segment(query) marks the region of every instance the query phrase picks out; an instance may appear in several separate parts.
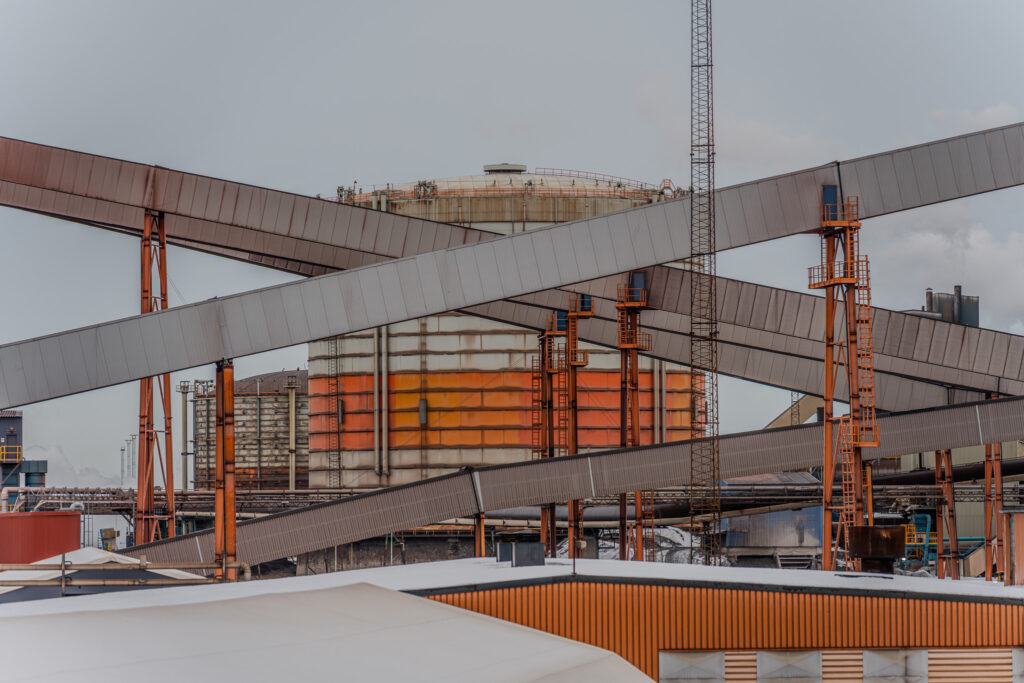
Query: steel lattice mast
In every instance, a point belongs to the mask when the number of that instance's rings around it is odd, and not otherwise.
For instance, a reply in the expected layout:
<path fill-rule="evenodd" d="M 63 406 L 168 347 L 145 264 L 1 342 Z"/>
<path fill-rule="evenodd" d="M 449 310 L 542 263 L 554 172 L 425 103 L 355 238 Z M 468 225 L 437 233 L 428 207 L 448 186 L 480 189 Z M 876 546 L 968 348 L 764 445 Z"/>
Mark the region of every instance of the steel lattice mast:
<path fill-rule="evenodd" d="M 704 438 L 693 442 L 690 466 L 692 527 L 700 526 L 700 533 L 692 535 L 691 558 L 696 550 L 705 564 L 718 564 L 720 557 L 721 504 L 719 474 L 718 367 L 716 285 L 716 237 L 715 230 L 713 98 L 711 0 L 692 0 L 691 63 L 691 189 L 690 241 L 693 273 L 690 290 L 691 320 L 690 353 L 691 366 L 706 368 L 702 388 L 694 374 L 694 431 L 703 426 Z M 703 419 L 697 420 L 701 402 L 703 402 Z"/>

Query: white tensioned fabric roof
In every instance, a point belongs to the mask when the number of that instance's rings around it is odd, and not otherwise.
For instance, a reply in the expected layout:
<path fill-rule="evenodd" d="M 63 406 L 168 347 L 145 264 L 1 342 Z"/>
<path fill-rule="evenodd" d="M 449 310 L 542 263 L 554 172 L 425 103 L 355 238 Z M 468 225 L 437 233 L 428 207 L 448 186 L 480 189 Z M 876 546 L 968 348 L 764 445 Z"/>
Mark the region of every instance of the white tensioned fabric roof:
<path fill-rule="evenodd" d="M 278 592 L 274 587 L 292 578 L 243 584 L 208 585 L 179 602 L 174 597 L 181 589 L 138 591 L 23 604 L 20 616 L 0 616 L 0 636 L 15 655 L 3 667 L 7 681 L 107 681 L 116 680 L 174 681 L 220 680 L 289 681 L 329 676 L 352 681 L 575 681 L 612 682 L 650 681 L 645 675 L 612 652 L 483 615 L 366 583 L 343 585 Z"/>

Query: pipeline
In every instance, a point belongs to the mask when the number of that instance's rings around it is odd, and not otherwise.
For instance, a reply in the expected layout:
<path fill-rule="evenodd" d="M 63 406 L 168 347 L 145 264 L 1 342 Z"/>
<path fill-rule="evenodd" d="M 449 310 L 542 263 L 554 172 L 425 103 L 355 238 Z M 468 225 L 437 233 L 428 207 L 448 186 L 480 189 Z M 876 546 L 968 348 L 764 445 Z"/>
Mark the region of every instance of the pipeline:
<path fill-rule="evenodd" d="M 22 502 L 21 498 L 26 494 L 35 494 L 43 496 L 80 495 L 98 495 L 122 497 L 127 492 L 131 489 L 109 488 L 82 488 L 60 487 L 28 487 L 22 486 L 14 487 L 0 487 L 0 513 L 16 511 Z M 17 493 L 19 497 L 12 509 L 8 509 L 8 502 L 10 493 Z"/>

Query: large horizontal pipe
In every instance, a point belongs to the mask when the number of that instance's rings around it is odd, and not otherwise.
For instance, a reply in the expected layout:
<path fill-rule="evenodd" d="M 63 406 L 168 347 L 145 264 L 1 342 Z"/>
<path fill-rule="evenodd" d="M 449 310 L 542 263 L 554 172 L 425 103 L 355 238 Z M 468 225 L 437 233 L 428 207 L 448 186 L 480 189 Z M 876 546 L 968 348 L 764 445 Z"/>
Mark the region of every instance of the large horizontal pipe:
<path fill-rule="evenodd" d="M 880 475 L 873 475 L 873 482 L 881 484 L 910 486 L 908 485 L 931 485 L 935 483 L 935 473 L 933 469 L 922 469 L 908 472 Z M 973 462 L 954 466 L 952 470 L 954 481 L 958 482 L 984 480 L 984 462 Z M 1019 476 L 1024 475 L 1024 458 L 1015 458 L 1002 461 L 1002 471 L 1003 477 Z"/>

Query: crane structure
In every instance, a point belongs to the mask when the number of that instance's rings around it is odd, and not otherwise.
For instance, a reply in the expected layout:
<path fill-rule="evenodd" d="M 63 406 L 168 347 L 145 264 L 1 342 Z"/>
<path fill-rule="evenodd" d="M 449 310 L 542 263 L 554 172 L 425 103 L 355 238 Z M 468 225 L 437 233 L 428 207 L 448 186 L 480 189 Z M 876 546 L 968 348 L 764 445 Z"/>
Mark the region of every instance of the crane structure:
<path fill-rule="evenodd" d="M 691 562 L 697 557 L 706 564 L 718 564 L 720 560 L 721 505 L 718 400 L 718 321 L 716 283 L 715 174 L 711 0 L 692 0 L 691 53 L 691 142 L 690 263 L 693 271 L 690 289 L 691 330 L 689 347 L 691 366 L 705 369 L 700 397 L 695 383 L 693 412 L 696 437 L 698 408 L 702 409 L 703 438 L 694 442 L 690 461 L 691 501 Z"/>
<path fill-rule="evenodd" d="M 821 263 L 809 269 L 809 288 L 825 291 L 825 361 L 824 394 L 823 513 L 822 568 L 829 571 L 835 567 L 839 549 L 843 548 L 847 569 L 859 569 L 859 562 L 850 551 L 851 528 L 873 524 L 873 514 L 865 508 L 865 482 L 862 448 L 879 446 L 879 430 L 876 422 L 869 266 L 868 258 L 859 252 L 859 202 L 857 197 L 841 198 L 838 185 L 825 185 L 822 190 L 821 235 Z M 844 369 L 849 399 L 849 413 L 836 419 L 834 405 L 840 369 Z M 832 483 L 835 479 L 837 459 L 840 470 L 842 499 L 838 506 L 833 504 Z M 833 545 L 833 513 L 837 509 L 839 517 Z"/>
<path fill-rule="evenodd" d="M 149 377 L 140 380 L 139 438 L 137 476 L 137 498 L 134 524 L 136 543 L 148 543 L 159 539 L 161 535 L 161 520 L 166 521 L 166 537 L 173 537 L 175 532 L 175 510 L 173 472 L 170 373 L 164 373 L 157 378 Z M 161 212 L 145 211 L 141 241 L 141 314 L 168 309 L 168 280 L 166 256 L 167 238 L 164 217 Z M 155 469 L 162 470 L 166 495 L 166 514 L 159 515 L 154 506 Z M 163 418 L 163 430 L 156 429 L 154 410 L 155 392 L 160 394 Z M 158 273 L 159 292 L 155 290 L 153 272 L 155 266 Z M 183 479 L 187 481 L 187 473 L 182 471 Z M 161 448 L 160 434 L 165 445 Z"/>

